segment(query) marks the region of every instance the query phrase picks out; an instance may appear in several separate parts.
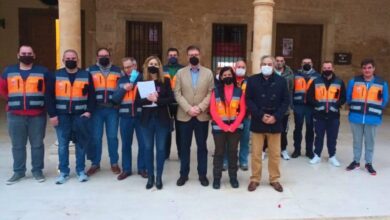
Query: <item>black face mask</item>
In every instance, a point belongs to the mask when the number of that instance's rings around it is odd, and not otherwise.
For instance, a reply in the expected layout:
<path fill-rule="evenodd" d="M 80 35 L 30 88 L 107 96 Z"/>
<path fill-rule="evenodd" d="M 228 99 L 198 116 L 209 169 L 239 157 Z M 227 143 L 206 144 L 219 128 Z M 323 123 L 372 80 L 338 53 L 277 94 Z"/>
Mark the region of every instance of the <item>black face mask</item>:
<path fill-rule="evenodd" d="M 327 77 L 333 74 L 333 71 L 329 70 L 326 70 L 322 72 L 323 75 Z"/>
<path fill-rule="evenodd" d="M 99 64 L 104 67 L 108 66 L 110 63 L 110 59 L 107 57 L 103 57 L 99 58 Z"/>
<path fill-rule="evenodd" d="M 226 77 L 222 80 L 225 85 L 231 85 L 233 82 L 233 77 Z"/>
<path fill-rule="evenodd" d="M 304 71 L 308 71 L 313 67 L 309 64 L 304 64 L 302 67 Z"/>
<path fill-rule="evenodd" d="M 77 61 L 73 60 L 66 60 L 65 63 L 65 67 L 69 69 L 75 69 L 77 66 Z"/>
<path fill-rule="evenodd" d="M 190 64 L 194 66 L 198 65 L 199 63 L 199 58 L 195 57 L 191 57 L 189 60 Z"/>
<path fill-rule="evenodd" d="M 159 68 L 158 68 L 154 66 L 149 66 L 148 68 L 148 72 L 152 74 L 156 74 L 159 73 Z"/>
<path fill-rule="evenodd" d="M 175 57 L 170 57 L 168 62 L 173 65 L 177 63 L 177 58 Z"/>
<path fill-rule="evenodd" d="M 19 61 L 24 64 L 27 65 L 29 65 L 33 63 L 34 59 L 34 57 L 32 56 L 19 56 Z"/>

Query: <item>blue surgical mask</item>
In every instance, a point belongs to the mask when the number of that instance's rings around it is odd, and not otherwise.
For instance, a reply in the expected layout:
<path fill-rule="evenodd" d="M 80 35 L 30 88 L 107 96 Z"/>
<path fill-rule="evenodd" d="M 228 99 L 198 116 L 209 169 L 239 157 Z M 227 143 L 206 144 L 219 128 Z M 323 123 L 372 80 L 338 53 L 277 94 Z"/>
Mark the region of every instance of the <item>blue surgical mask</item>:
<path fill-rule="evenodd" d="M 137 70 L 133 69 L 129 77 L 130 82 L 133 82 L 131 83 L 135 82 L 139 74 L 139 72 Z"/>

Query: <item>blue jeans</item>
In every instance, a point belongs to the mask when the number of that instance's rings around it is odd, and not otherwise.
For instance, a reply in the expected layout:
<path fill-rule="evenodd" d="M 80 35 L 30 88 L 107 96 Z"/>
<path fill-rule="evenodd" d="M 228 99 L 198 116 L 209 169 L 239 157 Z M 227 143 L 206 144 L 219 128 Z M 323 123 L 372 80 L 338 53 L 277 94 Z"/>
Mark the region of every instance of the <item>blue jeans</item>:
<path fill-rule="evenodd" d="M 335 155 L 336 151 L 337 138 L 338 136 L 340 122 L 341 121 L 337 118 L 333 119 L 314 119 L 315 133 L 315 149 L 314 151 L 320 158 L 323 147 L 324 141 L 325 132 L 326 133 L 327 139 L 327 145 L 329 157 L 333 157 Z"/>
<path fill-rule="evenodd" d="M 120 116 L 120 131 L 122 143 L 122 164 L 123 172 L 132 173 L 132 149 L 133 135 L 135 130 L 138 144 L 138 151 L 137 164 L 138 172 L 146 170 L 145 159 L 145 155 L 144 153 L 145 149 L 145 145 L 143 136 L 139 117 L 133 117 L 129 115 L 124 116 Z"/>
<path fill-rule="evenodd" d="M 185 122 L 179 121 L 178 123 L 180 131 L 181 137 L 181 157 L 180 164 L 181 162 L 180 173 L 181 177 L 188 177 L 190 169 L 190 162 L 191 146 L 193 133 L 195 133 L 195 138 L 197 146 L 197 156 L 198 164 L 197 168 L 199 176 L 207 176 L 207 156 L 208 152 L 207 147 L 207 141 L 209 122 L 207 121 L 204 122 L 200 121 L 195 117 L 194 117 L 189 120 L 191 121 Z"/>
<path fill-rule="evenodd" d="M 243 130 L 241 134 L 240 142 L 239 155 L 239 164 L 242 165 L 248 165 L 249 146 L 250 132 L 250 119 L 249 117 L 245 117 L 243 121 Z M 227 145 L 226 148 L 224 158 L 224 165 L 227 165 L 228 163 Z"/>
<path fill-rule="evenodd" d="M 81 123 L 87 123 L 89 119 L 87 118 L 81 118 L 80 115 L 58 115 L 59 124 L 55 127 L 56 131 L 59 145 L 58 144 L 59 167 L 58 167 L 61 173 L 68 174 L 70 173 L 69 164 L 69 143 L 72 138 L 72 134 L 76 136 L 76 139 L 81 139 L 78 137 L 79 133 L 73 130 L 74 124 Z M 77 140 L 75 144 L 76 168 L 76 172 L 77 174 L 85 170 L 85 148 L 88 146 L 84 146 Z"/>
<path fill-rule="evenodd" d="M 354 156 L 353 160 L 358 163 L 360 162 L 362 152 L 363 144 L 363 140 L 364 138 L 365 152 L 365 159 L 366 163 L 372 163 L 374 150 L 376 130 L 377 126 L 375 125 L 360 124 L 350 123 L 351 128 L 353 136 L 353 152 Z"/>
<path fill-rule="evenodd" d="M 164 165 L 165 159 L 165 147 L 166 139 L 168 136 L 169 130 L 169 126 L 166 124 L 161 122 L 157 117 L 153 117 L 149 118 L 149 120 L 146 125 L 141 125 L 141 127 L 145 144 L 145 159 L 148 175 L 154 176 L 154 140 L 156 143 L 156 150 L 157 172 L 157 177 L 161 177 L 163 172 Z"/>
<path fill-rule="evenodd" d="M 46 114 L 42 114 L 37 116 L 23 116 L 15 115 L 9 112 L 7 114 L 8 126 L 8 130 L 12 145 L 13 165 L 13 171 L 18 174 L 25 174 L 26 170 L 26 150 L 27 140 L 29 140 L 31 147 L 31 157 L 32 173 L 40 173 L 44 167 L 44 144 L 43 140 L 45 136 L 46 124 Z"/>
<path fill-rule="evenodd" d="M 293 134 L 295 151 L 301 152 L 302 133 L 303 125 L 304 121 L 306 121 L 306 132 L 305 136 L 306 146 L 306 154 L 311 154 L 313 151 L 314 132 L 313 123 L 313 108 L 310 106 L 302 105 L 298 105 L 300 106 L 294 106 L 294 112 L 295 128 Z"/>
<path fill-rule="evenodd" d="M 108 149 L 110 160 L 110 164 L 113 165 L 118 163 L 119 156 L 118 153 L 118 138 L 117 138 L 119 118 L 118 117 L 118 110 L 114 108 L 103 107 L 99 107 L 92 113 L 92 133 L 93 139 L 92 137 L 93 145 L 96 150 L 96 155 L 91 165 L 100 166 L 101 159 L 102 153 L 102 142 L 104 123 L 105 125 L 108 145 Z"/>

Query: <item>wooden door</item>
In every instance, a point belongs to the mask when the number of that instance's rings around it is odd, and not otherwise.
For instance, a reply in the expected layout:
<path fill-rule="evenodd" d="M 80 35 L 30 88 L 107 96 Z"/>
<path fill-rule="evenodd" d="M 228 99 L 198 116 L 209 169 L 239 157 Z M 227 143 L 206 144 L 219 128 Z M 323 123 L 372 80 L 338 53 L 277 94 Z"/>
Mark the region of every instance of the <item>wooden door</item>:
<path fill-rule="evenodd" d="M 55 21 L 58 17 L 58 11 L 53 9 L 41 9 L 19 8 L 19 45 L 27 44 L 32 46 L 36 55 L 36 63 L 44 66 L 53 72 L 56 68 L 56 42 Z"/>
<path fill-rule="evenodd" d="M 302 59 L 305 58 L 312 58 L 314 67 L 317 71 L 320 71 L 321 61 L 322 40 L 323 30 L 323 25 L 319 24 L 290 24 L 278 23 L 276 31 L 276 46 L 275 55 L 284 55 L 287 65 L 296 70 L 300 68 Z"/>

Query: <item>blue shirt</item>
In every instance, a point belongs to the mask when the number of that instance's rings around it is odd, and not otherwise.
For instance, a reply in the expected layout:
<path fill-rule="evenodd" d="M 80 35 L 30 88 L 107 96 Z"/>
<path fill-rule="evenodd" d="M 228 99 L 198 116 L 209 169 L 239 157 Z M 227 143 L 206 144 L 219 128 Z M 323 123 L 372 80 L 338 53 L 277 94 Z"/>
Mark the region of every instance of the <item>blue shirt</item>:
<path fill-rule="evenodd" d="M 196 88 L 198 79 L 199 77 L 199 68 L 197 67 L 195 68 L 190 68 L 190 71 L 192 79 L 192 87 L 195 88 Z"/>
<path fill-rule="evenodd" d="M 357 113 L 355 112 L 349 112 L 349 120 L 351 123 L 360 124 L 376 125 L 380 125 L 382 121 L 382 116 L 370 115 Z M 350 104 L 352 99 L 352 95 L 354 83 L 354 79 L 351 79 L 348 84 L 347 93 L 347 103 Z M 388 102 L 388 84 L 389 83 L 385 82 L 383 88 L 383 101 L 382 105 L 383 109 L 384 109 Z M 368 90 L 371 86 L 373 81 L 374 81 L 374 77 L 370 82 L 366 82 L 366 86 Z"/>

